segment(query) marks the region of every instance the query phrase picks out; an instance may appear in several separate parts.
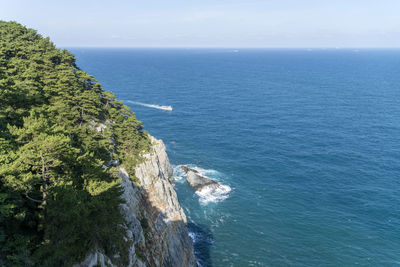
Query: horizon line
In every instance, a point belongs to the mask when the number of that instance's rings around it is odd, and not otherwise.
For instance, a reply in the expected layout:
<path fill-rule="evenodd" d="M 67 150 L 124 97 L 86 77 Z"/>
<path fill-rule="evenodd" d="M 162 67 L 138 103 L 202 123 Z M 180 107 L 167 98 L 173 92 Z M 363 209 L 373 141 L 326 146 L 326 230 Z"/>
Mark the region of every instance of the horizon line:
<path fill-rule="evenodd" d="M 352 46 L 346 47 L 334 47 L 336 46 L 328 47 L 308 47 L 304 46 L 292 47 L 253 47 L 249 46 L 237 47 L 225 46 L 227 47 L 221 46 L 101 46 L 91 45 L 87 46 L 85 45 L 81 46 L 77 45 L 56 45 L 57 48 L 94 48 L 117 49 L 115 48 L 124 49 L 231 49 L 235 50 L 242 49 L 283 49 L 287 50 L 292 49 L 303 49 L 310 50 L 314 49 L 319 50 L 341 50 L 341 49 L 345 50 L 354 49 L 358 50 L 379 49 L 387 49 L 389 50 L 400 49 L 400 45 L 399 47 L 356 47 L 357 46 L 351 47 Z"/>

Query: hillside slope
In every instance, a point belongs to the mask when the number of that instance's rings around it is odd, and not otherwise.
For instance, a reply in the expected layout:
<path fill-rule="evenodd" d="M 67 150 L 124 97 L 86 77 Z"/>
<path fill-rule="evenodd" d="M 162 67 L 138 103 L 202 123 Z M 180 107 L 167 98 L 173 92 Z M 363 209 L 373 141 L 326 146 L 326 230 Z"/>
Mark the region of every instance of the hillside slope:
<path fill-rule="evenodd" d="M 101 255 L 116 266 L 141 265 L 155 266 L 194 265 L 192 243 L 187 237 L 186 220 L 177 201 L 175 205 L 179 215 L 177 228 L 166 227 L 146 232 L 144 228 L 153 229 L 157 221 L 156 213 L 163 211 L 159 203 L 153 205 L 148 197 L 153 192 L 144 186 L 145 181 L 156 178 L 137 174 L 139 164 L 145 164 L 154 153 L 154 142 L 144 130 L 141 123 L 130 109 L 115 99 L 113 94 L 102 89 L 100 84 L 92 77 L 77 67 L 74 56 L 67 51 L 57 49 L 49 40 L 17 23 L 0 21 L 0 266 L 70 266 L 96 255 Z M 185 259 L 169 250 L 169 244 L 160 246 L 160 251 L 148 251 L 152 243 L 178 229 L 180 234 L 176 235 L 187 248 Z M 126 196 L 130 190 L 140 192 L 134 197 L 138 201 L 133 203 Z M 132 209 L 140 212 L 134 215 L 141 223 L 130 221 Z M 135 243 L 136 252 L 133 256 L 132 247 Z M 143 236 L 131 236 L 141 231 Z M 170 183 L 167 177 L 163 183 Z M 160 192 L 159 199 L 166 192 Z"/>

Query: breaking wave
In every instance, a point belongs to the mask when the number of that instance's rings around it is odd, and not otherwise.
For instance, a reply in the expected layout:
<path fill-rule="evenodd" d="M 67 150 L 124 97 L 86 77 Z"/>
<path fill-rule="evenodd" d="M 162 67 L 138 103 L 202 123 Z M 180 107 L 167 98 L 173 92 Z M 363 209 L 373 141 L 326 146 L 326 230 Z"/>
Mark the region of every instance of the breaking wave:
<path fill-rule="evenodd" d="M 185 182 L 185 178 L 186 174 L 181 168 L 181 166 L 187 166 L 199 172 L 199 174 L 207 178 L 214 180 L 220 184 L 218 187 L 205 187 L 202 189 L 195 192 L 198 197 L 199 195 L 199 200 L 201 204 L 216 203 L 224 200 L 228 198 L 229 194 L 232 190 L 230 186 L 221 183 L 220 178 L 222 175 L 221 173 L 215 170 L 211 169 L 204 169 L 192 164 L 186 165 L 178 165 L 174 167 L 174 177 L 175 181 L 181 183 Z"/>
<path fill-rule="evenodd" d="M 185 174 L 183 170 L 182 171 L 181 166 L 184 166 L 182 165 L 176 165 L 174 166 L 173 167 L 173 175 L 175 182 L 179 182 L 181 183 L 185 181 Z"/>
<path fill-rule="evenodd" d="M 204 188 L 195 192 L 200 197 L 200 201 L 202 204 L 206 204 L 212 202 L 214 203 L 222 201 L 228 198 L 231 191 L 231 188 L 227 185 L 220 184 L 217 188 L 207 187 Z"/>

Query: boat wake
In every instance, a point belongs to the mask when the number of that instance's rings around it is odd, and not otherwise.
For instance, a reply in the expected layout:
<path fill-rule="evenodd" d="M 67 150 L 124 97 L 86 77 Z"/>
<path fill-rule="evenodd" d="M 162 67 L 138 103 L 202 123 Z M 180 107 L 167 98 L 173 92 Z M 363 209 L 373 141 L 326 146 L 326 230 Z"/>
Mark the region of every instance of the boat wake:
<path fill-rule="evenodd" d="M 232 190 L 230 186 L 221 183 L 220 181 L 221 173 L 215 170 L 211 169 L 204 169 L 194 165 L 193 164 L 183 165 L 186 166 L 199 172 L 199 174 L 207 178 L 214 180 L 219 183 L 219 187 L 205 187 L 202 189 L 195 192 L 199 196 L 199 200 L 201 204 L 215 203 L 220 202 L 228 198 L 229 194 Z M 178 165 L 174 167 L 174 177 L 175 181 L 181 183 L 185 181 L 186 174 L 181 168 L 182 165 Z"/>
<path fill-rule="evenodd" d="M 171 111 L 173 110 L 172 106 L 157 105 L 153 104 L 148 104 L 134 101 L 128 100 L 126 101 L 132 104 L 143 106 L 147 107 L 152 108 L 163 110 Z"/>

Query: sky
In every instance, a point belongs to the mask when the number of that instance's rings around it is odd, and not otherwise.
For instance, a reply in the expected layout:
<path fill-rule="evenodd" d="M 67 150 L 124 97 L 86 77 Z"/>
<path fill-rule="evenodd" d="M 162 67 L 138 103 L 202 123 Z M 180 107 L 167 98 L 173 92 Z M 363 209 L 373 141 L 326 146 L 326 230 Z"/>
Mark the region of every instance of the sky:
<path fill-rule="evenodd" d="M 44 36 L 49 36 L 58 47 L 184 47 L 285 48 L 338 48 L 400 47 L 400 0 L 212 0 L 107 0 L 0 0 L 0 20 L 8 21 L 13 20 L 36 30 Z"/>

